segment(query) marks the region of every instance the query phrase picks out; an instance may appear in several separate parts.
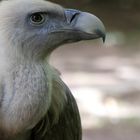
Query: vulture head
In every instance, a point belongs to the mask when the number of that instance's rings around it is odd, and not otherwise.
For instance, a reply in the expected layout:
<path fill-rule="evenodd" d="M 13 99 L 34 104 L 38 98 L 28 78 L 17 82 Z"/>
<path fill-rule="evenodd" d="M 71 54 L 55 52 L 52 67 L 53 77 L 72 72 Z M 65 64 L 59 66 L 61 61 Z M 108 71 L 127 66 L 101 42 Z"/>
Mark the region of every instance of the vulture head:
<path fill-rule="evenodd" d="M 33 59 L 39 61 L 43 59 L 48 57 L 54 49 L 61 45 L 65 43 L 76 42 L 76 41 L 94 39 L 102 37 L 104 42 L 105 38 L 105 29 L 103 23 L 95 16 L 89 13 L 83 12 L 76 10 L 70 9 L 66 9 L 56 4 L 47 1 L 41 0 L 10 0 L 1 2 L 0 7 L 0 18 L 3 22 L 0 22 L 0 39 L 3 40 L 4 46 L 9 46 L 9 52 L 8 56 L 10 57 L 17 56 L 19 60 L 21 58 L 28 59 Z"/>

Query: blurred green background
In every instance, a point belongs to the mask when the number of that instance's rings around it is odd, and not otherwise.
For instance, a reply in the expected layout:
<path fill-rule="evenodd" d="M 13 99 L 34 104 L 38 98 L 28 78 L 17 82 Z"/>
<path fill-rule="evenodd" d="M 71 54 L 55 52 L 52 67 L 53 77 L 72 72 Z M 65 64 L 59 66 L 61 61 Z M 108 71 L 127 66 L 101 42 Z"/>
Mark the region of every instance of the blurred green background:
<path fill-rule="evenodd" d="M 83 11 L 87 11 L 93 13 L 101 19 L 105 25 L 107 33 L 107 39 L 104 45 L 101 40 L 84 41 L 63 46 L 56 50 L 52 57 L 51 61 L 54 66 L 59 69 L 62 74 L 63 79 L 71 89 L 78 103 L 81 115 L 83 128 L 83 140 L 139 140 L 140 138 L 140 91 L 140 38 L 139 40 L 140 32 L 140 1 L 136 0 L 67 0 L 51 0 L 65 7 L 79 9 Z"/>

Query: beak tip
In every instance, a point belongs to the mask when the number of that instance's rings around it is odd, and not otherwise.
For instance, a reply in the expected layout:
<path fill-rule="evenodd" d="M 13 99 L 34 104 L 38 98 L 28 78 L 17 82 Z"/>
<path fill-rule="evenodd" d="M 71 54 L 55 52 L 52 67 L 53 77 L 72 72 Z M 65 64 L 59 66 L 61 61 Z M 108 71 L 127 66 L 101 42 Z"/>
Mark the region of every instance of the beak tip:
<path fill-rule="evenodd" d="M 102 38 L 103 42 L 104 43 L 105 43 L 106 37 L 105 31 L 97 29 L 95 30 L 97 31 L 95 31 L 97 35 L 101 38 Z"/>
<path fill-rule="evenodd" d="M 104 44 L 106 39 L 106 38 L 105 34 L 102 38 L 103 42 Z"/>

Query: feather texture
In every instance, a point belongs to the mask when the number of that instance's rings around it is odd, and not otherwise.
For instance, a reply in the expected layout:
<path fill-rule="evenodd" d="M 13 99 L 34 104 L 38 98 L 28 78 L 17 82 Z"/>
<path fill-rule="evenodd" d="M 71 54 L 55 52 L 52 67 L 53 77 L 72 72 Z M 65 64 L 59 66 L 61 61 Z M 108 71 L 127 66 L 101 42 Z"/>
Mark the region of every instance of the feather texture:
<path fill-rule="evenodd" d="M 62 92 L 64 93 L 67 99 L 63 105 L 63 108 L 59 114 L 58 118 L 56 118 L 56 112 L 55 108 L 50 108 L 46 115 L 38 124 L 33 130 L 32 133 L 32 139 L 37 140 L 81 140 L 82 133 L 81 128 L 81 122 L 77 105 L 75 100 L 73 96 L 67 86 L 59 79 L 59 82 L 58 80 L 54 78 L 53 81 L 53 86 L 56 91 L 58 94 L 62 94 Z M 52 98 L 52 106 L 55 101 Z M 53 94 L 56 94 L 54 90 Z M 62 89 L 63 86 L 64 92 Z M 55 86 L 56 86 L 57 84 L 57 88 Z"/>

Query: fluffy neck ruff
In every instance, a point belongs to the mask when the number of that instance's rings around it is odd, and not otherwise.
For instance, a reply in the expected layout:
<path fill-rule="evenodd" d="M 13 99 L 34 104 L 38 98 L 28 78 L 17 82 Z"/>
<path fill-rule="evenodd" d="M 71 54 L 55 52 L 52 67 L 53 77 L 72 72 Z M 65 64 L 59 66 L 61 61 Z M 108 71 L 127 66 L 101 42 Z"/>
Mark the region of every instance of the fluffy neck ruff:
<path fill-rule="evenodd" d="M 21 64 L 16 67 L 7 73 L 4 78 L 4 84 L 3 93 L 1 101 L 1 109 L 0 114 L 1 112 L 0 124 L 5 131 L 10 135 L 16 135 L 22 132 L 25 132 L 30 130 L 46 115 L 48 110 L 52 110 L 51 111 L 53 115 L 53 123 L 57 122 L 59 118 L 59 115 L 63 109 L 63 105 L 64 106 L 67 99 L 66 100 L 65 91 L 65 86 L 63 86 L 63 83 L 59 77 L 59 76 L 55 70 L 48 64 Z"/>

